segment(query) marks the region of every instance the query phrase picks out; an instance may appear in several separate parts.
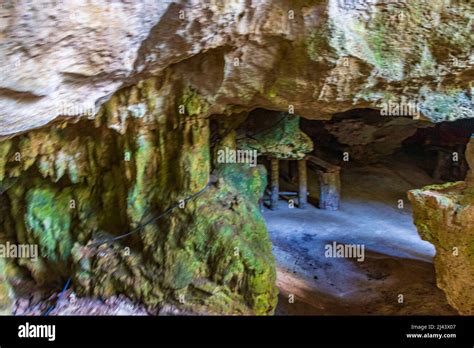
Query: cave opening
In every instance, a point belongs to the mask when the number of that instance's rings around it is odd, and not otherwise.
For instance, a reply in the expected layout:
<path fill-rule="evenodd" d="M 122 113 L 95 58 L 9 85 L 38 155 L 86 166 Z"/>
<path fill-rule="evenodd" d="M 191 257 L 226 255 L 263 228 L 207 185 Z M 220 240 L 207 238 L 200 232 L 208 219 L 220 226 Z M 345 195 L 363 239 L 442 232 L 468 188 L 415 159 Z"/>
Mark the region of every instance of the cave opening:
<path fill-rule="evenodd" d="M 276 314 L 335 315 L 356 314 L 432 314 L 447 315 L 456 313 L 448 304 L 444 293 L 437 288 L 433 263 L 434 245 L 421 239 L 413 222 L 412 207 L 407 197 L 407 191 L 450 181 L 464 180 L 468 167 L 464 153 L 474 126 L 472 120 L 461 120 L 436 124 L 407 117 L 383 117 L 377 109 L 357 109 L 333 115 L 330 120 L 301 119 L 295 115 L 262 109 L 255 109 L 247 115 L 241 113 L 223 128 L 233 131 L 219 131 L 218 120 L 214 124 L 214 139 L 238 149 L 255 150 L 258 154 L 258 164 L 266 168 L 267 186 L 260 201 L 260 207 L 267 224 L 277 265 L 277 282 L 280 292 Z M 306 191 L 301 192 L 302 180 L 306 186 Z M 334 250 L 341 247 L 341 258 Z"/>
<path fill-rule="evenodd" d="M 304 1 L 39 1 L 6 1 L 2 4 L 0 112 L 0 315 L 270 315 L 277 314 L 342 315 L 474 315 L 474 114 L 472 1 L 362 1 L 350 0 Z M 362 334 L 370 326 L 358 321 Z"/>
<path fill-rule="evenodd" d="M 122 136 L 100 123 L 79 143 L 76 133 L 86 133 L 87 120 L 53 129 L 54 139 L 62 139 L 68 144 L 57 158 L 41 152 L 38 166 L 29 166 L 26 176 L 8 179 L 0 207 L 9 220 L 16 200 L 26 198 L 33 221 L 49 218 L 49 211 L 36 211 L 37 204 L 66 208 L 55 223 L 62 229 L 64 215 L 70 220 L 70 238 L 76 238 L 76 230 L 83 234 L 77 237 L 86 242 L 130 235 L 128 226 L 137 213 L 139 218 L 133 231 L 142 231 L 115 245 L 106 246 L 92 256 L 115 262 L 145 248 L 148 238 L 155 235 L 162 242 L 169 226 L 183 226 L 174 233 L 199 252 L 210 240 L 218 245 L 213 257 L 209 273 L 224 269 L 239 272 L 241 265 L 248 265 L 251 276 L 256 264 L 269 274 L 270 297 L 275 286 L 274 265 L 279 296 L 275 313 L 281 315 L 352 315 L 457 314 L 437 285 L 433 260 L 436 246 L 420 237 L 414 224 L 413 211 L 407 192 L 434 184 L 442 187 L 447 182 L 464 180 L 468 169 L 466 145 L 474 132 L 474 122 L 466 120 L 436 124 L 404 117 L 383 117 L 378 110 L 357 109 L 334 115 L 326 120 L 304 119 L 291 112 L 282 112 L 258 108 L 227 115 L 213 115 L 210 120 L 190 117 L 184 122 L 146 131 L 139 137 Z M 49 262 L 42 273 L 16 268 L 20 296 L 28 296 L 29 291 L 37 293 L 33 299 L 20 299 L 15 313 L 39 313 L 48 301 L 42 300 L 72 272 L 69 264 Z M 28 153 L 27 148 L 46 138 L 46 129 L 40 129 L 12 143 L 7 170 L 16 171 L 15 153 Z M 89 176 L 87 171 L 75 171 L 76 166 L 62 166 L 62 160 L 71 153 L 91 154 L 77 159 L 99 166 L 101 176 Z M 162 174 L 144 187 L 131 184 L 121 172 L 136 178 L 156 168 Z M 205 301 L 213 297 L 193 283 L 187 298 Z M 169 265 L 173 274 L 180 273 L 189 255 L 179 254 Z M 247 286 L 250 282 L 230 272 L 229 285 L 233 290 Z M 200 191 L 212 172 L 212 183 L 198 200 L 185 202 L 182 198 Z M 213 264 L 230 260 L 220 257 L 224 251 L 241 263 L 234 268 Z M 85 312 L 97 305 L 105 311 L 110 310 L 104 304 L 81 297 Z M 166 304 L 158 308 L 138 307 L 136 312 L 159 311 L 164 315 L 175 306 Z M 140 198 L 150 194 L 152 204 L 140 214 Z M 78 260 L 90 257 L 85 247 L 73 249 Z M 169 138 L 183 138 L 185 149 L 176 149 Z M 80 230 L 82 214 L 89 214 L 89 228 Z M 149 223 L 157 216 L 166 216 L 155 230 Z M 108 272 L 108 263 L 96 262 L 97 267 L 96 272 Z M 183 214 L 194 209 L 200 221 Z M 113 187 L 108 187 L 106 177 L 116 176 Z M 19 242 L 14 229 L 9 229 L 10 238 Z M 188 223 L 197 225 L 194 234 L 189 233 Z M 86 151 L 87 144 L 98 144 L 92 152 Z M 183 175 L 179 162 L 193 177 Z M 163 157 L 157 157 L 158 150 L 167 147 Z M 79 287 L 78 296 L 91 296 Z M 93 217 L 91 212 L 103 210 L 99 217 Z M 188 277 L 179 279 L 185 283 L 192 280 L 188 272 Z M 242 218 L 236 219 L 231 217 L 237 210 Z M 148 254 L 140 260 L 152 263 Z M 168 215 L 170 202 L 175 211 Z M 72 198 L 78 209 L 70 208 Z M 114 215 L 121 210 L 122 221 Z M 44 163 L 54 163 L 54 171 Z M 129 301 L 142 301 L 139 295 Z M 14 192 L 16 182 L 22 189 Z M 139 125 L 132 122 L 127 126 L 133 128 Z"/>

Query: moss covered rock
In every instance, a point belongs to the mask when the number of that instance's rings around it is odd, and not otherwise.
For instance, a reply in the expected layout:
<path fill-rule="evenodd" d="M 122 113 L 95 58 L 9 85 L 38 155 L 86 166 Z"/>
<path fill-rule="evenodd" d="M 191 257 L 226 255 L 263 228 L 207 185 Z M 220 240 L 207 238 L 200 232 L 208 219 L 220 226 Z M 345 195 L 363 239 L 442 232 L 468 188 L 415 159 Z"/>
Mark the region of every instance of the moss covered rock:
<path fill-rule="evenodd" d="M 12 315 L 13 300 L 12 291 L 7 277 L 7 273 L 5 261 L 3 258 L 0 258 L 0 315 Z"/>
<path fill-rule="evenodd" d="M 313 150 L 313 143 L 309 136 L 304 133 L 300 130 L 300 117 L 286 113 L 280 113 L 278 117 L 275 117 L 270 125 L 261 130 L 257 129 L 254 134 L 251 134 L 241 139 L 237 143 L 237 148 L 245 150 L 256 150 L 259 155 L 269 156 L 280 159 L 303 159 L 307 154 Z"/>
<path fill-rule="evenodd" d="M 96 119 L 34 131 L 8 141 L 2 148 L 6 154 L 1 164 L 5 183 L 15 183 L 2 195 L 1 224 L 6 231 L 5 240 L 38 244 L 42 257 L 36 262 L 19 259 L 9 261 L 12 266 L 21 269 L 40 285 L 56 287 L 69 277 L 73 278 L 72 286 L 80 295 L 104 298 L 123 294 L 154 309 L 170 304 L 190 312 L 221 314 L 272 314 L 277 300 L 275 265 L 265 224 L 258 208 L 258 201 L 266 184 L 266 174 L 263 168 L 242 166 L 223 168 L 217 172 L 220 178 L 217 186 L 210 184 L 211 159 L 209 120 L 198 116 L 203 111 L 198 97 L 192 90 L 176 96 L 176 102 L 163 106 L 156 102 L 157 88 L 156 79 L 150 79 L 121 92 L 105 105 Z M 184 100 L 188 106 L 183 113 L 178 112 Z M 142 105 L 144 109 L 130 108 L 130 105 Z M 15 160 L 15 151 L 21 154 L 20 161 Z M 112 239 L 130 233 L 126 238 Z"/>

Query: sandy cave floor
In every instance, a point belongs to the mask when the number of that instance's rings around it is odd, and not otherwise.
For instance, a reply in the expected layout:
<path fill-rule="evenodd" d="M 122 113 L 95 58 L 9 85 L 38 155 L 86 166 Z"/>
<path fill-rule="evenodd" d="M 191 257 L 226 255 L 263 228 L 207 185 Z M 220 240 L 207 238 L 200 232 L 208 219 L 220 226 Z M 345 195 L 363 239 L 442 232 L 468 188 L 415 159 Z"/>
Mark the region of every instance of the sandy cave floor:
<path fill-rule="evenodd" d="M 403 156 L 389 163 L 343 169 L 341 174 L 342 188 L 341 208 L 337 211 L 320 210 L 309 204 L 307 209 L 289 208 L 286 201 L 280 201 L 278 210 L 273 211 L 265 209 L 264 214 L 269 231 L 277 264 L 277 285 L 280 290 L 279 302 L 276 315 L 455 315 L 456 311 L 449 306 L 443 292 L 436 287 L 434 266 L 431 261 L 436 251 L 431 244 L 420 239 L 412 220 L 411 206 L 405 194 L 408 190 L 421 187 L 434 182 L 427 174 L 412 164 Z M 365 244 L 365 260 L 361 262 L 345 258 L 325 258 L 324 245 L 334 242 L 348 244 Z M 311 169 L 308 173 L 309 189 L 317 187 L 316 175 Z M 397 209 L 398 199 L 404 199 L 404 209 Z M 398 294 L 404 294 L 404 304 L 398 303 Z M 289 303 L 289 294 L 294 294 L 295 303 Z"/>

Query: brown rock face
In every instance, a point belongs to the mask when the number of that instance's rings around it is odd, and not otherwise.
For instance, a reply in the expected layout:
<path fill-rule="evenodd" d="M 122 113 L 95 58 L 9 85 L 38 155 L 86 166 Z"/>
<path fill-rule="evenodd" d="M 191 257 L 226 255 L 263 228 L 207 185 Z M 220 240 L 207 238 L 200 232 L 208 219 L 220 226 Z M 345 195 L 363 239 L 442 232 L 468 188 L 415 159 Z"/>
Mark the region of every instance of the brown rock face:
<path fill-rule="evenodd" d="M 351 155 L 352 159 L 363 162 L 375 162 L 393 153 L 401 148 L 403 141 L 415 134 L 417 128 L 428 127 L 432 125 L 427 122 L 414 120 L 409 117 L 381 117 L 379 112 L 375 110 L 365 111 L 361 115 L 357 113 L 357 110 L 353 110 L 348 113 L 349 118 L 338 119 L 337 114 L 332 121 L 326 123 L 325 127 L 330 134 L 334 135 L 341 145 L 340 151 L 348 151 Z"/>
<path fill-rule="evenodd" d="M 260 107 L 313 119 L 329 119 L 332 114 L 356 108 L 385 109 L 387 104 L 396 105 L 415 103 L 422 117 L 435 122 L 474 117 L 472 94 L 472 3 L 467 1 L 423 1 L 261 0 L 213 1 L 185 0 L 179 3 L 152 0 L 132 1 L 110 1 L 94 0 L 62 1 L 7 1 L 0 6 L 0 225 L 0 239 L 40 243 L 46 259 L 37 264 L 21 261 L 0 265 L 0 278 L 19 277 L 25 268 L 39 284 L 73 276 L 73 284 L 82 294 L 106 297 L 119 293 L 152 306 L 169 302 L 181 304 L 183 297 L 193 311 L 203 307 L 214 313 L 272 314 L 276 302 L 275 267 L 265 223 L 255 204 L 247 200 L 240 185 L 251 188 L 246 196 L 261 196 L 262 178 L 254 171 L 237 177 L 224 171 L 221 186 L 212 189 L 162 224 L 147 224 L 145 232 L 132 238 L 130 258 L 111 250 L 107 258 L 83 259 L 83 249 L 93 240 L 119 235 L 144 224 L 152 216 L 202 188 L 209 178 L 212 163 L 209 120 L 211 115 L 233 116 Z M 473 283 L 469 252 L 472 229 L 471 197 L 463 190 L 441 209 L 448 215 L 437 218 L 435 205 L 426 206 L 420 197 L 420 218 L 435 216 L 434 222 L 421 220 L 425 235 L 443 236 L 452 244 L 433 243 L 447 252 L 453 243 L 459 243 L 460 257 L 453 262 L 441 250 L 436 267 L 441 270 L 440 284 L 448 293 L 453 304 L 465 313 L 472 313 L 472 300 L 459 291 Z M 7 304 L 8 286 L 0 286 L 0 302 Z"/>
<path fill-rule="evenodd" d="M 469 168 L 470 168 L 466 178 L 466 181 L 469 186 L 474 186 L 474 135 L 472 135 L 470 140 L 466 148 L 465 155 L 467 163 L 468 161 Z"/>
<path fill-rule="evenodd" d="M 387 103 L 417 102 L 422 114 L 434 121 L 473 117 L 469 83 L 472 79 L 472 4 L 467 1 L 408 1 L 404 2 L 327 0 L 323 1 L 185 1 L 180 4 L 151 0 L 123 2 L 88 1 L 58 2 L 40 0 L 32 2 L 13 1 L 0 7 L 0 74 L 0 136 L 11 135 L 44 125 L 59 117 L 84 117 L 97 112 L 102 104 L 120 88 L 133 84 L 149 75 L 157 76 L 164 82 L 173 73 L 169 70 L 179 62 L 186 78 L 176 84 L 175 89 L 191 86 L 212 105 L 202 115 L 233 112 L 237 108 L 248 110 L 257 107 L 285 111 L 291 106 L 300 116 L 316 119 L 328 118 L 330 114 L 358 107 L 373 107 L 380 110 Z"/>
<path fill-rule="evenodd" d="M 474 189 L 461 182 L 439 185 L 429 186 L 419 190 L 413 190 L 409 192 L 409 198 L 413 204 L 415 223 L 422 238 L 435 245 L 436 249 L 435 264 L 437 284 L 445 293 L 449 303 L 463 315 L 474 315 Z"/>

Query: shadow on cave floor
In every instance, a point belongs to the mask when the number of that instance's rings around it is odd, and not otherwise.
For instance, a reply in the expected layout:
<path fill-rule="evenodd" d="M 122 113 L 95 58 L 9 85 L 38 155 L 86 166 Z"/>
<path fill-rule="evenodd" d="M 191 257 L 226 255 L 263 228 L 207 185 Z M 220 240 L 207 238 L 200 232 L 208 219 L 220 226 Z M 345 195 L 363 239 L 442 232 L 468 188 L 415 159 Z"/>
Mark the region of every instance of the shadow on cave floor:
<path fill-rule="evenodd" d="M 432 261 L 435 251 L 431 244 L 421 240 L 412 221 L 411 207 L 406 196 L 406 191 L 433 183 L 431 178 L 404 157 L 400 157 L 389 163 L 342 169 L 342 195 L 340 211 L 320 210 L 311 205 L 303 210 L 296 208 L 290 209 L 285 201 L 279 201 L 279 209 L 275 211 L 265 210 L 264 214 L 269 231 L 277 264 L 277 284 L 280 290 L 279 302 L 275 314 L 284 315 L 457 315 L 456 311 L 449 306 L 443 292 L 436 287 L 435 272 Z M 325 245 L 334 242 L 348 244 L 363 244 L 365 248 L 365 260 L 359 263 L 356 259 L 340 258 L 328 258 L 324 257 Z M 308 171 L 309 191 L 316 186 L 316 174 Z M 397 209 L 398 199 L 404 199 L 404 209 Z M 289 303 L 289 294 L 294 294 L 294 303 Z M 399 294 L 403 295 L 404 303 L 399 303 Z"/>

